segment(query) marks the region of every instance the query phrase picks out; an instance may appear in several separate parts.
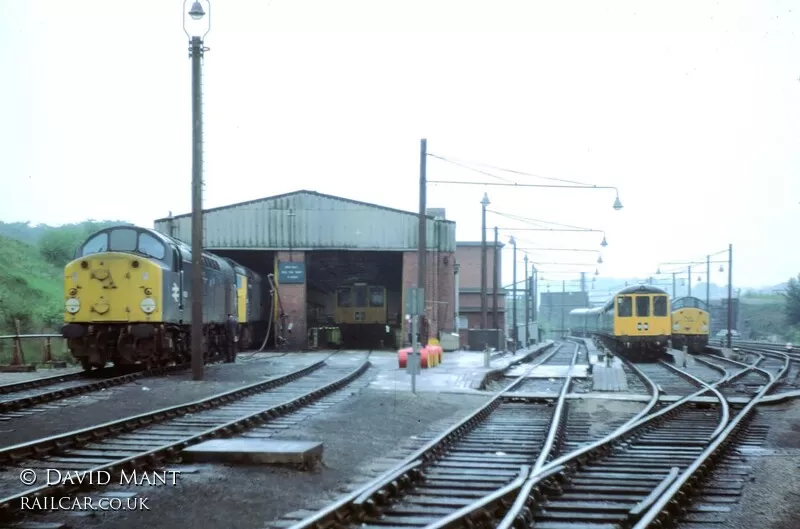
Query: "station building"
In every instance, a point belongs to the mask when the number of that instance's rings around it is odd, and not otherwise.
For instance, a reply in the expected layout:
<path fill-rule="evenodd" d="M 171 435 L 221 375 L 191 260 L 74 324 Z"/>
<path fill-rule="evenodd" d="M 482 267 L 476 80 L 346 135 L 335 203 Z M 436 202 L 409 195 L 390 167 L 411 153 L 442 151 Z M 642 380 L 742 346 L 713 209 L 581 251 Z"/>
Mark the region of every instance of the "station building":
<path fill-rule="evenodd" d="M 228 257 L 260 274 L 274 274 L 279 295 L 275 300 L 276 319 L 281 310 L 286 316 L 291 332 L 284 335 L 292 349 L 304 349 L 310 346 L 311 329 L 340 328 L 341 345 L 348 348 L 398 347 L 407 342 L 407 329 L 404 316 L 405 288 L 417 285 L 418 214 L 306 190 L 205 210 L 203 214 L 203 237 L 205 250 L 224 257 Z M 454 326 L 456 239 L 455 222 L 446 220 L 443 209 L 428 210 L 425 300 L 425 336 L 436 339 L 442 331 L 452 332 Z M 191 245 L 191 213 L 156 220 L 154 229 Z M 352 310 L 353 305 L 376 311 Z"/>

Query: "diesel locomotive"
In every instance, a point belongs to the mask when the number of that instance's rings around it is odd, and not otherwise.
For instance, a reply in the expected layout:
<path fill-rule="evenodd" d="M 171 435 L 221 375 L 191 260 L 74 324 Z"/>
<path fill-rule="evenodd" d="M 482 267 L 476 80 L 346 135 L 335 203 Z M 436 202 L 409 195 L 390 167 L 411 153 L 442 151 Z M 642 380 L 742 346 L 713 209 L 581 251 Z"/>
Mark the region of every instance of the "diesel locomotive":
<path fill-rule="evenodd" d="M 695 297 L 688 296 L 673 300 L 671 317 L 672 327 L 672 344 L 675 349 L 682 349 L 685 345 L 690 353 L 700 353 L 704 351 L 709 342 L 710 318 L 707 305 L 701 300 Z"/>
<path fill-rule="evenodd" d="M 151 367 L 188 362 L 191 357 L 191 290 L 189 286 L 192 269 L 192 249 L 183 242 L 151 229 L 132 226 L 116 226 L 97 231 L 76 249 L 74 260 L 65 266 L 65 297 L 63 335 L 67 340 L 71 354 L 87 370 L 112 362 L 116 365 L 144 364 Z M 268 279 L 228 258 L 203 251 L 203 349 L 206 362 L 222 354 L 226 343 L 224 325 L 228 314 L 235 315 L 239 323 L 240 349 L 251 347 L 253 340 L 264 339 L 273 314 Z"/>

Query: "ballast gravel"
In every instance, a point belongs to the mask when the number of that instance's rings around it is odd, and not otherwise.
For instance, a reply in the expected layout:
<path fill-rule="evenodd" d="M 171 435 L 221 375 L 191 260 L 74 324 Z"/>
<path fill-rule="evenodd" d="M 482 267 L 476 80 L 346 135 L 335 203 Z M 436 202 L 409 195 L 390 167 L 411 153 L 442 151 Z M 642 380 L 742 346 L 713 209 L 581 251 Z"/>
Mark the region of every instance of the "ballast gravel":
<path fill-rule="evenodd" d="M 300 353 L 287 355 L 240 353 L 236 364 L 214 364 L 205 366 L 204 381 L 193 381 L 190 370 L 166 376 L 142 378 L 129 383 L 21 410 L 17 413 L 0 415 L 0 448 L 72 431 L 167 407 L 188 403 L 258 382 L 296 370 L 325 358 L 328 354 L 314 353 Z"/>
<path fill-rule="evenodd" d="M 166 468 L 182 471 L 175 486 L 131 487 L 110 486 L 92 492 L 95 498 L 100 493 L 137 493 L 139 497 L 147 497 L 148 510 L 133 512 L 57 513 L 35 517 L 40 522 L 62 522 L 76 528 L 100 527 L 122 529 L 146 527 L 155 528 L 177 527 L 262 529 L 291 511 L 321 508 L 353 487 L 353 482 L 364 483 L 378 475 L 387 465 L 380 466 L 382 456 L 396 455 L 404 457 L 486 402 L 490 396 L 454 394 L 426 394 L 396 393 L 372 389 L 368 386 L 378 372 L 372 368 L 353 383 L 320 401 L 310 418 L 306 409 L 292 426 L 272 432 L 271 439 L 315 440 L 324 442 L 323 464 L 314 469 L 305 471 L 285 467 L 261 465 L 174 465 Z"/>

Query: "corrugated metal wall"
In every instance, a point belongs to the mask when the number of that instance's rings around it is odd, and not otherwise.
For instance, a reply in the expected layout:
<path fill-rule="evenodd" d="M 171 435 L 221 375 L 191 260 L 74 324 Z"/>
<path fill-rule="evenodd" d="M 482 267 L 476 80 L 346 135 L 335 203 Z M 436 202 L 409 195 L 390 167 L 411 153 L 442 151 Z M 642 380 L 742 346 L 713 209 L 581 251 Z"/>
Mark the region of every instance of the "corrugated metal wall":
<path fill-rule="evenodd" d="M 418 215 L 309 192 L 298 192 L 290 194 L 207 211 L 204 216 L 204 244 L 205 248 L 248 249 L 337 249 L 407 251 L 417 249 Z M 455 223 L 428 219 L 427 248 L 455 252 Z M 191 215 L 182 215 L 171 220 L 161 219 L 155 222 L 155 230 L 171 235 L 187 243 L 191 242 Z"/>

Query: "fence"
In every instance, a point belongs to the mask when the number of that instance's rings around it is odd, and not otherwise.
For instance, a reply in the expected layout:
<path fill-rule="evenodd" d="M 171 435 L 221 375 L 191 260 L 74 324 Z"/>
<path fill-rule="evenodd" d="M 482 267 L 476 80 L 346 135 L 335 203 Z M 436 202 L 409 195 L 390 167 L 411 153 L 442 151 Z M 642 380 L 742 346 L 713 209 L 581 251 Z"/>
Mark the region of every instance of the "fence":
<path fill-rule="evenodd" d="M 62 353 L 66 353 L 66 340 L 59 334 L 18 334 L 9 335 L 0 335 L 0 365 L 4 364 L 11 367 L 34 366 L 38 363 L 48 365 L 65 364 L 65 362 L 54 361 L 53 356 L 53 352 L 54 340 L 58 351 L 59 341 Z M 41 360 L 31 362 L 32 358 L 26 358 L 25 350 L 31 340 L 35 345 L 38 341 L 38 347 L 41 351 Z M 6 364 L 4 361 L 6 356 L 6 345 L 11 341 L 11 356 L 10 361 Z M 23 342 L 26 342 L 25 347 L 23 347 Z"/>

